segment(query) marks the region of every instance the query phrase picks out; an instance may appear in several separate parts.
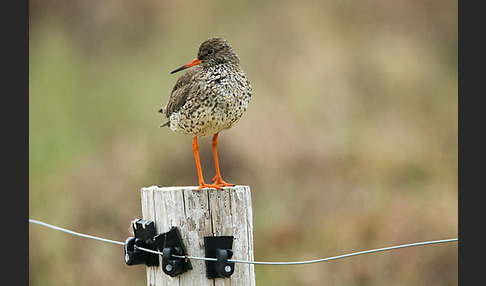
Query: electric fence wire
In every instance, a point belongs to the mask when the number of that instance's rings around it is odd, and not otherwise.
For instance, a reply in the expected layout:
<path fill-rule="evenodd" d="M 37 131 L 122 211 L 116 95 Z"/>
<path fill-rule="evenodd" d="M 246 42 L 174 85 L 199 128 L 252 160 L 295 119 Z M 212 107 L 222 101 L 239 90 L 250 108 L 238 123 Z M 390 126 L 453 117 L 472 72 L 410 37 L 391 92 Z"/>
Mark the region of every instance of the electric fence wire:
<path fill-rule="evenodd" d="M 430 241 L 419 242 L 386 247 L 362 251 L 345 254 L 326 258 L 304 261 L 282 262 L 249 261 L 232 259 L 227 262 L 242 263 L 260 265 L 297 265 L 317 263 L 360 255 L 405 248 L 419 246 L 443 243 L 457 242 L 459 238 L 452 238 L 450 239 L 446 239 Z M 125 244 L 122 242 L 93 236 L 76 232 L 33 219 L 29 219 L 29 223 L 37 224 L 46 227 L 63 232 L 77 236 L 114 244 L 121 245 Z M 217 261 L 217 258 L 212 258 L 189 256 L 181 256 L 172 254 L 173 257 L 187 259 L 211 261 Z M 137 249 L 159 255 L 163 255 L 162 252 L 152 250 L 141 247 L 135 246 Z"/>

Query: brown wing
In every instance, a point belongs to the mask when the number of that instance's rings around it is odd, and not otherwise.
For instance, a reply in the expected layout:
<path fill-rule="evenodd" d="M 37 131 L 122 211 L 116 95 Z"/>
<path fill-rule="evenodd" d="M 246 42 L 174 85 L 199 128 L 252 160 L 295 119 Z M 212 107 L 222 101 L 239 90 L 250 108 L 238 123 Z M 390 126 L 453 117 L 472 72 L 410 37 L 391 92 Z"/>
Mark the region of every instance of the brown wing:
<path fill-rule="evenodd" d="M 175 85 L 172 90 L 171 95 L 166 106 L 159 111 L 166 114 L 168 119 L 172 113 L 177 111 L 180 107 L 184 105 L 187 99 L 191 85 L 191 80 L 194 75 L 195 74 L 200 71 L 200 67 L 196 66 L 186 71 L 183 75 L 179 77 Z"/>

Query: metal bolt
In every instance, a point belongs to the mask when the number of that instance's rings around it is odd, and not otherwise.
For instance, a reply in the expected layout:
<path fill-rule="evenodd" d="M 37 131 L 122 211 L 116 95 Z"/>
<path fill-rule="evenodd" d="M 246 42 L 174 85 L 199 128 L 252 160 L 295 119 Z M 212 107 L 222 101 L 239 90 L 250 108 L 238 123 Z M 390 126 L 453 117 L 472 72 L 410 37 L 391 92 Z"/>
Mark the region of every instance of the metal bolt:
<path fill-rule="evenodd" d="M 167 272 L 168 270 L 168 272 L 172 271 L 173 268 L 171 264 L 167 264 L 165 268 Z"/>
<path fill-rule="evenodd" d="M 227 271 L 228 273 L 231 272 L 232 269 L 231 266 L 227 265 L 227 267 L 226 265 L 224 269 L 226 273 Z"/>
<path fill-rule="evenodd" d="M 125 262 L 127 262 L 128 264 L 130 257 L 128 253 L 126 254 L 125 255 Z"/>

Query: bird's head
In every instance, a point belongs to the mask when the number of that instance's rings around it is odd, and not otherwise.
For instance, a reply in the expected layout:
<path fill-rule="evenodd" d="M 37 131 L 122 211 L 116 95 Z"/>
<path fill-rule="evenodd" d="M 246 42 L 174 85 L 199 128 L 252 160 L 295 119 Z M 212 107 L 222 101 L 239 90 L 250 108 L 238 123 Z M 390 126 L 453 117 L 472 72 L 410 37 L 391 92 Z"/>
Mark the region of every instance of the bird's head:
<path fill-rule="evenodd" d="M 214 37 L 216 38 L 210 38 L 206 40 L 200 45 L 197 56 L 195 59 L 175 70 L 171 72 L 171 74 L 188 68 L 200 64 L 204 67 L 208 67 L 220 64 L 239 64 L 239 58 L 238 56 L 231 46 L 228 41 L 222 38 Z"/>

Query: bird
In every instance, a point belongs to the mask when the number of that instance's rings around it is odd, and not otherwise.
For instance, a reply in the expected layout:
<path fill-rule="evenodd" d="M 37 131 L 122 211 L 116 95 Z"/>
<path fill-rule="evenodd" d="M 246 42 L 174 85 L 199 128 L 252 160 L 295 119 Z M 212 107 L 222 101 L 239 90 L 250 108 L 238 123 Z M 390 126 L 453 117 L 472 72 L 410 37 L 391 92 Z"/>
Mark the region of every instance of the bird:
<path fill-rule="evenodd" d="M 227 183 L 222 179 L 220 171 L 217 152 L 218 138 L 220 132 L 229 129 L 237 123 L 246 111 L 252 97 L 252 87 L 249 80 L 240 65 L 240 58 L 227 40 L 220 37 L 212 37 L 207 39 L 200 44 L 196 58 L 184 65 L 172 71 L 171 74 L 181 71 L 186 70 L 177 80 L 172 90 L 167 104 L 158 111 L 164 114 L 169 119 L 160 125 L 160 127 L 168 127 L 173 131 L 182 132 L 193 137 L 192 147 L 196 163 L 199 184 L 198 191 L 204 188 L 211 188 L 222 189 L 222 187 L 234 186 L 234 184 Z M 206 184 L 203 177 L 199 155 L 199 147 L 197 139 L 211 135 L 216 175 L 212 180 L 212 184 Z"/>

